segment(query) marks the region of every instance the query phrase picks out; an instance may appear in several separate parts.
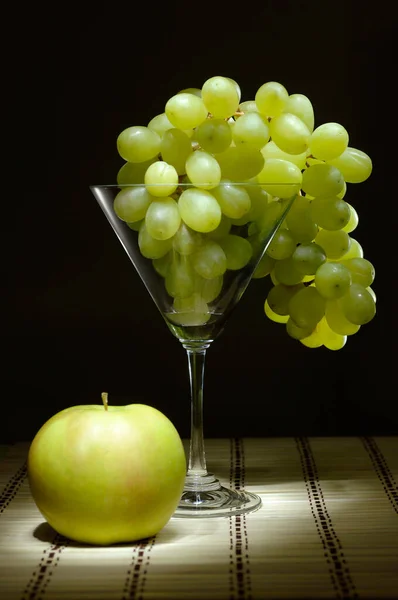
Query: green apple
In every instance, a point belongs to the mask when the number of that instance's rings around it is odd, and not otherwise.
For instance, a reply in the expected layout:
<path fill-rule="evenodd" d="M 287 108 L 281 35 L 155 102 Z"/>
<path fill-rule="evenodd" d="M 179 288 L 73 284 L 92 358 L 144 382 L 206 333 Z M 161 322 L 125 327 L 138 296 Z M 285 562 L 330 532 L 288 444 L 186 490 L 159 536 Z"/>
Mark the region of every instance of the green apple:
<path fill-rule="evenodd" d="M 36 434 L 29 449 L 28 458 L 28 474 L 31 493 L 38 508 L 49 524 L 59 533 L 78 542 L 101 545 L 132 541 L 155 535 L 166 525 L 177 507 L 183 490 L 186 472 L 186 457 L 180 436 L 171 421 L 160 411 L 148 405 L 132 404 L 125 406 L 108 406 L 107 394 L 103 394 L 103 405 L 84 405 L 70 407 L 56 414 L 47 421 Z"/>

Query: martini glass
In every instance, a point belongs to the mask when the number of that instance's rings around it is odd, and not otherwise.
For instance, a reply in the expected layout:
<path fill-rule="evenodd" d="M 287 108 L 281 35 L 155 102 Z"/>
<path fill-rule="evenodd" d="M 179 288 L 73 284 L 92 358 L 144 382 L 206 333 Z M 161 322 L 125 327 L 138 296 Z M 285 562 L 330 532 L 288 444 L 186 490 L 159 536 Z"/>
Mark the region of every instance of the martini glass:
<path fill-rule="evenodd" d="M 283 185 L 284 198 L 277 197 L 267 185 L 267 195 L 258 183 L 226 183 L 231 188 L 245 186 L 257 207 L 257 220 L 245 223 L 245 218 L 233 221 L 229 234 L 246 240 L 240 244 L 246 247 L 251 246 L 250 259 L 242 266 L 231 264 L 222 276 L 209 280 L 199 276 L 192 266 L 192 253 L 183 250 L 171 240 L 149 250 L 143 246 L 142 221 L 130 223 L 121 220 L 114 210 L 115 199 L 123 189 L 143 188 L 145 184 L 123 185 L 97 185 L 89 186 L 92 192 L 172 334 L 180 341 L 187 354 L 191 399 L 191 429 L 188 467 L 184 491 L 174 516 L 181 517 L 215 517 L 246 513 L 258 509 L 261 504 L 260 496 L 243 490 L 236 490 L 223 487 L 215 475 L 207 471 L 205 451 L 203 419 L 203 388 L 206 351 L 222 331 L 229 316 L 240 300 L 268 246 L 284 220 L 297 194 L 295 186 Z M 186 229 L 199 248 L 210 234 L 196 232 Z M 178 192 L 192 186 L 192 184 L 180 184 Z M 275 192 L 282 189 L 279 183 L 275 188 Z M 223 238 L 214 240 L 223 245 Z M 194 288 L 187 291 L 191 282 Z"/>

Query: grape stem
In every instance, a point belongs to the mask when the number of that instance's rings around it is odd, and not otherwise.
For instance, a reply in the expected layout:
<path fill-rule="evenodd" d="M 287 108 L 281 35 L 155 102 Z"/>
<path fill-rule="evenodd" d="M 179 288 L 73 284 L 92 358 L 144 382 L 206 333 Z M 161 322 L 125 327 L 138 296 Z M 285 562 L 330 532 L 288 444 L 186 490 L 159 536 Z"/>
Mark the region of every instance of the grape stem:
<path fill-rule="evenodd" d="M 106 412 L 107 410 L 108 412 L 108 394 L 107 392 L 103 392 L 102 394 L 101 392 L 101 398 Z"/>
<path fill-rule="evenodd" d="M 307 156 L 307 159 L 316 158 L 311 154 Z M 309 168 L 310 166 L 310 165 L 307 161 L 306 159 L 306 167 Z"/>

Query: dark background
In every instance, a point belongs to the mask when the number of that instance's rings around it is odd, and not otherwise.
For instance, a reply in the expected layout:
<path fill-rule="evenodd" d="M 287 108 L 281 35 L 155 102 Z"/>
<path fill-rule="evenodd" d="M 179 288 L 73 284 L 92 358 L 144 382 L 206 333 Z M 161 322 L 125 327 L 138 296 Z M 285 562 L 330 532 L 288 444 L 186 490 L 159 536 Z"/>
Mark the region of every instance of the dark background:
<path fill-rule="evenodd" d="M 199 87 L 212 75 L 231 76 L 242 87 L 242 100 L 252 99 L 259 86 L 272 79 L 281 82 L 290 92 L 307 94 L 315 108 L 316 125 L 333 120 L 345 125 L 350 135 L 350 145 L 367 152 L 373 158 L 374 172 L 364 184 L 350 185 L 346 199 L 358 209 L 360 225 L 353 235 L 364 247 L 365 255 L 376 267 L 377 316 L 337 352 L 307 348 L 289 338 L 281 325 L 274 324 L 263 315 L 263 302 L 270 286 L 269 279 L 252 282 L 221 337 L 209 349 L 205 382 L 205 436 L 249 436 L 398 434 L 398 415 L 393 373 L 393 340 L 396 334 L 392 300 L 396 294 L 396 274 L 388 252 L 396 229 L 386 204 L 396 202 L 384 163 L 391 132 L 384 117 L 394 106 L 390 85 L 395 71 L 392 38 L 396 19 L 381 2 L 369 8 L 362 2 L 313 3 L 276 1 L 242 5 L 98 3 L 67 4 L 45 22 L 34 12 L 30 36 L 23 41 L 28 68 L 24 68 L 32 135 L 26 163 L 34 169 L 33 186 L 23 188 L 17 209 L 20 215 L 7 252 L 3 333 L 1 442 L 29 440 L 50 416 L 69 405 L 100 402 L 100 393 L 108 390 L 111 404 L 142 402 L 158 407 L 174 422 L 182 436 L 188 436 L 190 419 L 188 374 L 184 350 L 169 332 L 87 186 L 94 183 L 114 183 L 122 161 L 116 153 L 116 137 L 126 126 L 147 124 L 152 117 L 162 112 L 168 98 L 184 87 Z"/>

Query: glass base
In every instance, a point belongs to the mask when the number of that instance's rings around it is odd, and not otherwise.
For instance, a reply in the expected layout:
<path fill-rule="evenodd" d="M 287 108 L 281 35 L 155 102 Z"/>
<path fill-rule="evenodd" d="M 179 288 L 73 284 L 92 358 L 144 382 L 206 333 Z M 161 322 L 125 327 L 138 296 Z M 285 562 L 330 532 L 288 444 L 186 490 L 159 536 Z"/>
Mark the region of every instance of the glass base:
<path fill-rule="evenodd" d="M 186 486 L 178 506 L 172 517 L 195 517 L 193 518 L 225 517 L 248 513 L 256 510 L 260 507 L 262 502 L 260 497 L 256 494 L 241 490 L 233 490 L 228 488 L 222 487 L 218 481 L 211 474 L 207 474 L 207 476 L 202 478 L 200 484 L 196 478 L 196 485 L 191 481 Z M 206 483 L 202 480 L 207 480 Z"/>

